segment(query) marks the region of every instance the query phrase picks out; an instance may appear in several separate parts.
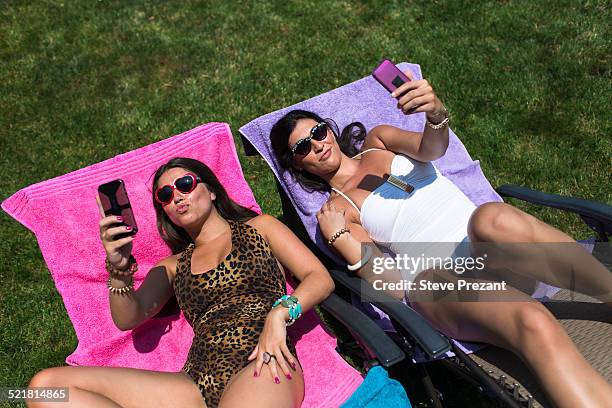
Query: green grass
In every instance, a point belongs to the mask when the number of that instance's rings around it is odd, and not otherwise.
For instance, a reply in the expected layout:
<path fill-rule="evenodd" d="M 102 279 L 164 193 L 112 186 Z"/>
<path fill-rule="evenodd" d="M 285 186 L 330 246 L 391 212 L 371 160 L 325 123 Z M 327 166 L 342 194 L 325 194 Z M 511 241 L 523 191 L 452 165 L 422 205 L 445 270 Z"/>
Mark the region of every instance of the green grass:
<path fill-rule="evenodd" d="M 606 1 L 499 1 L 459 2 L 373 1 L 366 5 L 347 1 L 272 2 L 182 1 L 6 1 L 1 9 L 0 38 L 0 200 L 27 185 L 65 173 L 211 121 L 228 121 L 237 136 L 237 128 L 256 117 L 366 76 L 382 58 L 418 63 L 452 114 L 452 126 L 474 158 L 478 159 L 493 186 L 510 182 L 553 193 L 611 202 L 612 144 L 609 109 L 611 96 L 609 6 Z M 0 385 L 25 385 L 37 369 L 60 364 L 76 345 L 76 338 L 51 281 L 34 236 L 4 213 L 0 214 L 0 311 Z M 280 207 L 271 173 L 261 160 L 244 157 L 239 146 L 244 171 L 264 211 L 279 216 Z M 521 207 L 580 239 L 590 234 L 577 217 L 530 207 Z"/>

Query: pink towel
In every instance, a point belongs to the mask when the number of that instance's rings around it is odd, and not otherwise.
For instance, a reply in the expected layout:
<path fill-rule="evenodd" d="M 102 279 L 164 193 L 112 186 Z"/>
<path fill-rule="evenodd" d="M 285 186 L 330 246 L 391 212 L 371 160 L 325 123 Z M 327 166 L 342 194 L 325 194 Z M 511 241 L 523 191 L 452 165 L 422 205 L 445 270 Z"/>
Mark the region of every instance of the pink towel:
<path fill-rule="evenodd" d="M 229 126 L 224 123 L 210 123 L 178 135 L 53 179 L 24 188 L 4 201 L 1 207 L 36 235 L 42 253 L 61 296 L 78 338 L 78 348 L 65 360 L 70 365 L 117 366 L 176 372 L 182 368 L 193 337 L 193 331 L 181 315 L 153 319 L 132 331 L 122 332 L 115 327 L 111 319 L 105 283 L 107 276 L 104 266 L 105 253 L 99 239 L 98 221 L 99 216 L 95 200 L 98 185 L 117 178 L 124 180 L 139 229 L 133 251 L 141 266 L 135 277 L 136 287 L 140 284 L 148 271 L 157 261 L 170 253 L 156 230 L 150 188 L 153 173 L 160 165 L 177 156 L 194 158 L 206 163 L 215 173 L 235 201 L 256 211 L 261 212 L 243 175 Z M 306 396 L 303 407 L 334 407 L 346 399 L 362 381 L 362 377 L 334 351 L 336 340 L 325 331 L 314 313 L 304 316 L 292 332 L 299 340 L 296 347 L 306 375 Z"/>

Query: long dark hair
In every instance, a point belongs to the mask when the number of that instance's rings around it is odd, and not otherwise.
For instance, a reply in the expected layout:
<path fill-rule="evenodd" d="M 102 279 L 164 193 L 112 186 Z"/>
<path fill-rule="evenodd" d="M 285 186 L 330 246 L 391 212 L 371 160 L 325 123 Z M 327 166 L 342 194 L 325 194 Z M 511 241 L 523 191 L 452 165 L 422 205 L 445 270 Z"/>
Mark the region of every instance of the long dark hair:
<path fill-rule="evenodd" d="M 312 119 L 318 122 L 326 121 L 336 138 L 341 151 L 348 156 L 351 157 L 358 153 L 358 149 L 356 144 L 364 140 L 366 135 L 366 130 L 364 125 L 359 122 L 353 122 L 346 126 L 339 135 L 337 124 L 331 119 L 324 119 L 315 113 L 303 110 L 294 110 L 289 112 L 273 125 L 270 135 L 273 150 L 280 165 L 283 169 L 288 170 L 299 183 L 308 191 L 330 191 L 330 186 L 321 178 L 313 174 L 303 171 L 296 166 L 288 143 L 290 134 L 293 132 L 298 121 L 302 119 Z"/>
<path fill-rule="evenodd" d="M 152 198 L 157 220 L 157 228 L 162 238 L 174 254 L 182 252 L 189 244 L 193 242 L 188 233 L 182 228 L 172 223 L 163 209 L 162 205 L 156 200 L 154 195 L 157 188 L 159 179 L 163 173 L 172 168 L 183 168 L 193 173 L 201 178 L 211 192 L 215 192 L 216 198 L 213 202 L 216 209 L 224 219 L 244 222 L 258 215 L 257 213 L 249 209 L 238 204 L 231 199 L 224 188 L 210 168 L 200 161 L 188 158 L 177 157 L 172 159 L 158 169 L 155 174 L 152 185 L 152 190 L 153 194 Z"/>

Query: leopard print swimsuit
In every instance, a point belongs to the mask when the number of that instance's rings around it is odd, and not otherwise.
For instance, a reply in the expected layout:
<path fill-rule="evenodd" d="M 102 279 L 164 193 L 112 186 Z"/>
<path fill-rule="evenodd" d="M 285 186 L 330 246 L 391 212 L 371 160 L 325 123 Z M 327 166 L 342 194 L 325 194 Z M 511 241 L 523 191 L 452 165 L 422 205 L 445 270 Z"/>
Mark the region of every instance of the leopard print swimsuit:
<path fill-rule="evenodd" d="M 195 334 L 183 371 L 190 376 L 199 388 L 208 408 L 216 408 L 227 384 L 234 375 L 249 364 L 248 357 L 257 344 L 267 315 L 274 301 L 286 293 L 285 278 L 267 243 L 254 227 L 235 221 L 228 220 L 231 230 L 232 249 L 226 258 L 215 268 L 203 273 L 191 274 L 191 259 L 195 246 L 191 244 L 179 255 L 174 283 L 174 290 L 179 305 Z M 288 337 L 287 345 L 292 354 L 297 357 L 292 342 Z"/>

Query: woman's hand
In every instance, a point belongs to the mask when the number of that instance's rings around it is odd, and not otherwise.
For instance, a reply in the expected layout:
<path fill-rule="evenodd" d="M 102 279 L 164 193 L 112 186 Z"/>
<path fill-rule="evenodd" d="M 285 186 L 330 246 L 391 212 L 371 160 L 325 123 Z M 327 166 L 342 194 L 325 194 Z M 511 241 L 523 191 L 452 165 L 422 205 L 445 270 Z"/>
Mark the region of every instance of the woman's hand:
<path fill-rule="evenodd" d="M 445 115 L 445 109 L 442 103 L 437 97 L 428 81 L 424 79 L 414 81 L 412 71 L 403 72 L 408 76 L 410 80 L 399 87 L 390 95 L 398 99 L 397 107 L 401 109 L 406 114 L 410 114 L 418 112 L 425 112 L 432 123 L 440 122 L 439 118 Z"/>
<path fill-rule="evenodd" d="M 343 228 L 346 228 L 345 210 L 337 210 L 333 203 L 327 201 L 321 208 L 316 215 L 321 231 L 325 239 L 329 239 L 337 232 Z"/>
<path fill-rule="evenodd" d="M 262 368 L 265 363 L 264 352 L 272 356 L 267 364 L 270 369 L 271 376 L 276 383 L 280 383 L 277 366 L 279 366 L 286 377 L 290 380 L 292 377 L 289 369 L 289 365 L 296 371 L 296 359 L 290 352 L 286 344 L 287 333 L 286 332 L 286 322 L 285 317 L 288 316 L 288 309 L 278 306 L 270 311 L 267 315 L 263 330 L 259 338 L 258 344 L 248 358 L 249 361 L 256 359 L 256 366 L 254 376 L 259 376 Z"/>
<path fill-rule="evenodd" d="M 101 240 L 107 255 L 108 260 L 116 269 L 120 270 L 125 269 L 128 265 L 132 247 L 133 235 L 116 240 L 115 236 L 122 233 L 130 232 L 130 227 L 122 226 L 112 226 L 123 221 L 121 217 L 113 216 L 106 216 L 102 205 L 98 196 L 96 198 L 101 218 L 99 223 Z"/>

